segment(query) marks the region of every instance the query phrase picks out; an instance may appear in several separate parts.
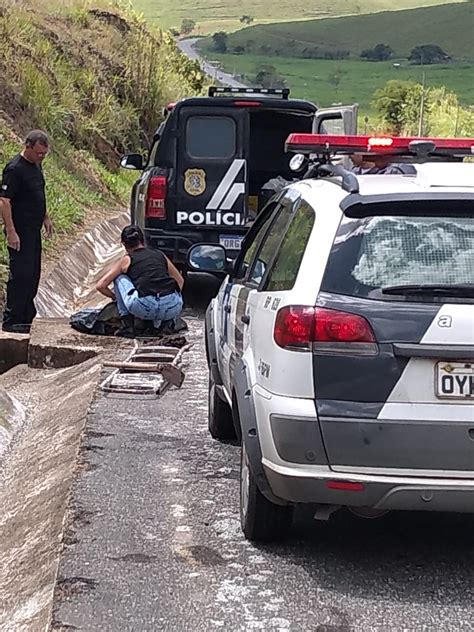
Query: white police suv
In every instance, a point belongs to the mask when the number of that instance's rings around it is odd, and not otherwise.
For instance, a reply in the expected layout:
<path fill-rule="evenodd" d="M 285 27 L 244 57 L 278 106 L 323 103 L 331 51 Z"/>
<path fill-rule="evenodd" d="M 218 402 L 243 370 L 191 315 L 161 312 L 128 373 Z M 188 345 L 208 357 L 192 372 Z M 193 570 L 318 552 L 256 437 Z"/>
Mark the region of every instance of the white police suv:
<path fill-rule="evenodd" d="M 431 139 L 379 138 L 296 134 L 289 137 L 286 147 L 296 153 L 292 167 L 308 169 L 305 178 L 291 185 L 268 203 L 251 229 L 235 264 L 228 262 L 224 248 L 210 244 L 195 245 L 189 252 L 190 268 L 228 273 L 206 316 L 206 339 L 209 368 L 209 427 L 213 438 L 241 438 L 241 521 L 245 536 L 258 541 L 281 537 L 290 525 L 294 504 L 313 504 L 316 518 L 326 518 L 335 510 L 346 506 L 361 515 L 376 516 L 389 510 L 417 510 L 474 512 L 474 164 L 460 162 L 473 151 L 474 139 Z M 417 163 L 411 175 L 355 175 L 335 162 L 350 154 L 363 154 L 366 162 Z"/>

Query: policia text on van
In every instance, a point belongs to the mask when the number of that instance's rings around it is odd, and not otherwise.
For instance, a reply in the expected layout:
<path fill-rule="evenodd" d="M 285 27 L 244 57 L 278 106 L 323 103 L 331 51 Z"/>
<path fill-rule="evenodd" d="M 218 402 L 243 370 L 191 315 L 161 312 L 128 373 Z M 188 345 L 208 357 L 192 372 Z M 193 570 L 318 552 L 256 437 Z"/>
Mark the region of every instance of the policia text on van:
<path fill-rule="evenodd" d="M 219 243 L 236 255 L 248 225 L 267 200 L 262 191 L 262 186 L 277 175 L 289 180 L 294 177 L 289 167 L 290 156 L 285 152 L 285 140 L 291 132 L 323 131 L 327 125 L 341 133 L 356 133 L 356 106 L 319 110 L 308 101 L 290 99 L 288 89 L 262 89 L 210 88 L 208 97 L 188 98 L 170 106 L 165 110 L 166 118 L 155 133 L 146 163 L 138 153 L 122 158 L 122 167 L 142 170 L 142 174 L 133 187 L 131 203 L 131 221 L 143 227 L 149 244 L 162 249 L 179 267 L 185 267 L 187 251 L 193 244 L 205 241 Z"/>

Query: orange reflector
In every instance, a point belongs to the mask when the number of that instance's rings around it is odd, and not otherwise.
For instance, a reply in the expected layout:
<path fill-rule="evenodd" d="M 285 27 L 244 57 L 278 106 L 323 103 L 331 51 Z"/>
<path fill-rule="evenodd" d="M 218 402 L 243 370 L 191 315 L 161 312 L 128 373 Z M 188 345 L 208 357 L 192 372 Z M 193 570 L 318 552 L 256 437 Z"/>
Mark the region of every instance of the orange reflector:
<path fill-rule="evenodd" d="M 349 491 L 353 491 L 355 492 L 364 490 L 364 484 L 356 482 L 340 481 L 326 481 L 326 487 L 332 490 Z"/>

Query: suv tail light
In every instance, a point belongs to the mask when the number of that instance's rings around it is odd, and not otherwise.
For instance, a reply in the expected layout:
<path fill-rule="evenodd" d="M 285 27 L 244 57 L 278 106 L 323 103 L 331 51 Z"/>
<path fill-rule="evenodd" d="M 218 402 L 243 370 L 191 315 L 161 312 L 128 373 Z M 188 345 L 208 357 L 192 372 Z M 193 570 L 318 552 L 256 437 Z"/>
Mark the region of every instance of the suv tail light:
<path fill-rule="evenodd" d="M 149 182 L 146 198 L 145 217 L 149 218 L 166 219 L 166 210 L 165 203 L 167 191 L 167 178 L 164 176 L 152 176 Z"/>
<path fill-rule="evenodd" d="M 279 310 L 276 318 L 274 330 L 274 339 L 277 345 L 288 350 L 314 350 L 321 353 L 358 353 L 366 355 L 373 355 L 377 353 L 377 344 L 372 328 L 366 319 L 358 315 L 347 312 L 317 307 L 297 306 L 286 306 Z"/>

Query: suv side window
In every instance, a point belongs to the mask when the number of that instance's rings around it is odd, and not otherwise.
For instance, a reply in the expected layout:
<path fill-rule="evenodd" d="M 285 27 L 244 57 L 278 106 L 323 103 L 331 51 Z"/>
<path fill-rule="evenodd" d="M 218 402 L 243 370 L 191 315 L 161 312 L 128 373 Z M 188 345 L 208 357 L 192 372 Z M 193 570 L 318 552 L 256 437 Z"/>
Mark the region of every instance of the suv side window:
<path fill-rule="evenodd" d="M 292 289 L 296 280 L 302 259 L 314 225 L 315 217 L 315 212 L 312 206 L 304 200 L 301 199 L 294 204 L 294 213 L 291 220 L 271 270 L 268 276 L 265 289 L 269 291 L 282 291 Z"/>
<path fill-rule="evenodd" d="M 250 230 L 248 234 L 251 240 L 239 256 L 240 260 L 235 270 L 234 277 L 240 279 L 245 278 L 254 255 L 274 216 L 277 203 L 273 202 L 266 207 L 262 212 L 266 217 L 256 218 L 259 225 L 255 224 Z"/>
<path fill-rule="evenodd" d="M 220 159 L 226 159 L 231 158 L 235 155 L 236 149 L 236 124 L 234 118 L 223 116 L 190 116 L 186 125 L 186 152 L 191 158 Z"/>
<path fill-rule="evenodd" d="M 284 198 L 281 203 L 270 228 L 266 234 L 258 250 L 258 254 L 253 259 L 247 281 L 253 285 L 259 286 L 271 264 L 276 252 L 278 252 L 280 244 L 291 215 L 291 201 Z"/>

